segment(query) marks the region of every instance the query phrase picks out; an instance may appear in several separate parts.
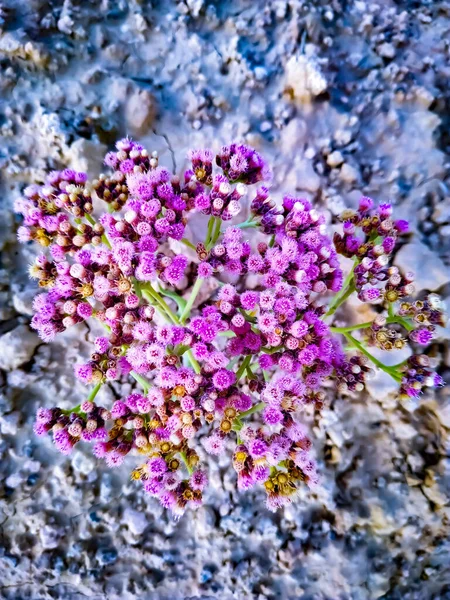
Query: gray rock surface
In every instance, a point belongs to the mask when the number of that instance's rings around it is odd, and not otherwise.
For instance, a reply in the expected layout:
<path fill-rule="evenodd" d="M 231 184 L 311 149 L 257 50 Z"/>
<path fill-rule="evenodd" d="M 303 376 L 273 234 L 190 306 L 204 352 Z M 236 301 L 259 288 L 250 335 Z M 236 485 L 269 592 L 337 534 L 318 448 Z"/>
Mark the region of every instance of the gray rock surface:
<path fill-rule="evenodd" d="M 414 272 L 415 276 L 414 285 L 417 293 L 423 290 L 436 291 L 450 282 L 450 270 L 441 259 L 424 244 L 418 241 L 414 241 L 403 246 L 398 252 L 396 256 L 395 263 L 403 272 Z"/>
<path fill-rule="evenodd" d="M 32 294 L 26 268 L 36 249 L 15 244 L 12 204 L 25 185 L 62 166 L 86 169 L 91 175 L 102 168 L 103 153 L 119 136 L 132 135 L 160 155 L 161 163 L 182 170 L 188 146 L 220 145 L 238 138 L 256 146 L 273 164 L 275 197 L 291 192 L 307 196 L 325 211 L 329 222 L 345 207 L 354 207 L 361 193 L 395 204 L 396 217 L 411 220 L 412 233 L 396 259 L 401 267 L 416 270 L 419 289 L 440 289 L 449 297 L 450 221 L 446 212 L 450 195 L 449 78 L 450 4 L 446 1 L 366 0 L 321 2 L 293 0 L 182 1 L 116 0 L 0 0 L 0 10 L 0 390 L 0 598 L 7 600 L 189 600 L 444 600 L 450 598 L 450 502 L 449 387 L 424 395 L 418 404 L 399 404 L 385 381 L 374 379 L 366 396 L 339 398 L 332 391 L 321 419 L 310 421 L 322 480 L 314 494 L 304 490 L 297 504 L 275 515 L 264 509 L 264 492 L 238 493 L 228 458 L 210 464 L 211 485 L 204 508 L 175 522 L 128 478 L 134 461 L 109 472 L 82 447 L 67 458 L 56 453 L 49 439 L 36 438 L 32 430 L 35 408 L 58 403 L 63 409 L 78 404 L 86 390 L 74 379 L 72 365 L 89 354 L 93 333 L 80 325 L 43 347 L 28 329 Z M 430 348 L 441 374 L 450 381 L 450 354 L 446 337 Z M 129 381 L 102 390 L 102 404 L 132 390 Z M 355 303 L 351 318 L 364 320 Z"/>
<path fill-rule="evenodd" d="M 20 325 L 12 330 L 0 336 L 0 369 L 7 371 L 11 371 L 21 366 L 29 361 L 32 357 L 37 346 L 42 343 L 38 336 L 25 325 Z"/>

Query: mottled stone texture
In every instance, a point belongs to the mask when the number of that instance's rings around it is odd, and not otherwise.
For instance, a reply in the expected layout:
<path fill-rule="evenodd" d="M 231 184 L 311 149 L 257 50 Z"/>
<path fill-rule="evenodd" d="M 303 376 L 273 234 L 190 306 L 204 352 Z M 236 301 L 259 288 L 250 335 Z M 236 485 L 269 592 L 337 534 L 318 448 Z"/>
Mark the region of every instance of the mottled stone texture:
<path fill-rule="evenodd" d="M 449 540 L 450 444 L 450 398 L 448 387 L 414 405 L 400 405 L 393 396 L 391 383 L 380 377 L 370 385 L 370 395 L 352 399 L 337 398 L 330 389 L 330 403 L 321 420 L 312 425 L 323 485 L 290 509 L 274 515 L 263 509 L 263 493 L 237 494 L 227 459 L 211 466 L 212 489 L 203 509 L 175 524 L 127 478 L 128 468 L 108 473 L 81 449 L 68 459 L 56 454 L 48 440 L 35 439 L 31 430 L 35 407 L 57 402 L 64 407 L 77 404 L 83 392 L 71 373 L 73 362 L 89 353 L 90 330 L 74 328 L 50 346 L 38 345 L 27 327 L 34 284 L 28 279 L 26 265 L 35 249 L 16 246 L 11 205 L 25 183 L 42 179 L 45 171 L 66 165 L 95 172 L 107 147 L 119 136 L 130 133 L 161 153 L 161 163 L 182 169 L 187 146 L 224 143 L 238 137 L 254 145 L 274 163 L 274 193 L 292 192 L 312 199 L 333 217 L 345 206 L 354 206 L 361 193 L 395 203 L 398 217 L 411 219 L 414 232 L 396 259 L 399 265 L 416 266 L 421 286 L 449 296 L 450 230 L 449 194 L 450 148 L 450 3 L 445 1 L 239 0 L 235 2 L 119 0 L 1 0 L 0 5 L 0 238 L 1 244 L 0 301 L 0 597 L 5 599 L 180 600 L 189 599 L 352 600 L 421 600 L 450 598 Z M 443 329 L 432 350 L 443 376 L 450 380 L 449 329 Z M 102 404 L 131 389 L 130 383 L 102 389 Z M 351 320 L 364 319 L 360 304 L 353 304 Z"/>

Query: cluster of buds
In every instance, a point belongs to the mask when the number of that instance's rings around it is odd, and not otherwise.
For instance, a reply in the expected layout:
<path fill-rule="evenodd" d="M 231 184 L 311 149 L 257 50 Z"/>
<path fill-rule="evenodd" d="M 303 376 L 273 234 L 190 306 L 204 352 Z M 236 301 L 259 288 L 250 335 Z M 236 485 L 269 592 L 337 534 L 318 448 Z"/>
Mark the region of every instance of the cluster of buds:
<path fill-rule="evenodd" d="M 126 178 L 124 173 L 120 171 L 117 171 L 109 177 L 102 173 L 97 179 L 92 182 L 92 188 L 98 198 L 108 204 L 113 211 L 117 211 L 121 209 L 128 199 L 128 188 L 126 184 Z"/>
<path fill-rule="evenodd" d="M 37 435 L 44 435 L 50 431 L 52 432 L 55 445 L 60 452 L 64 454 L 70 454 L 75 445 L 80 441 L 84 441 L 88 442 L 95 441 L 104 440 L 108 438 L 108 432 L 105 426 L 106 422 L 111 418 L 110 412 L 90 401 L 84 401 L 77 409 L 73 410 L 69 413 L 57 408 L 50 409 L 46 408 L 40 408 L 37 412 L 34 430 Z"/>
<path fill-rule="evenodd" d="M 201 470 L 189 471 L 187 478 L 181 473 L 182 462 L 175 457 L 172 450 L 159 455 L 155 455 L 145 464 L 133 471 L 132 478 L 141 481 L 146 492 L 158 499 L 162 506 L 172 511 L 174 515 L 181 516 L 187 508 L 197 509 L 201 505 L 203 498 L 202 493 L 208 482 L 206 473 Z"/>
<path fill-rule="evenodd" d="M 222 170 L 226 178 L 232 182 L 239 181 L 248 185 L 254 184 L 260 181 L 268 181 L 270 178 L 270 170 L 261 155 L 251 148 L 242 144 L 232 144 L 229 146 L 224 146 L 216 157 L 216 163 Z"/>
<path fill-rule="evenodd" d="M 204 455 L 218 456 L 232 449 L 238 489 L 245 490 L 260 484 L 267 493 L 267 507 L 273 511 L 294 501 L 302 484 L 313 488 L 319 483 L 312 442 L 301 420 L 303 410 L 319 416 L 333 382 L 339 394 L 361 393 L 374 367 L 383 369 L 397 381 L 402 396 L 417 397 L 424 387 L 443 383 L 424 355 L 416 355 L 396 367 L 387 367 L 369 353 L 371 345 L 394 350 L 410 342 L 427 346 L 437 325 L 445 324 L 442 308 L 434 295 L 412 303 L 405 298 L 412 293 L 411 277 L 390 264 L 397 238 L 407 228 L 404 222 L 392 221 L 390 204 L 374 209 L 371 199 L 362 198 L 358 211 L 342 215 L 343 232 L 330 239 L 324 217 L 305 199 L 286 196 L 278 203 L 264 185 L 253 191 L 249 187 L 264 182 L 270 171 L 258 151 L 238 143 L 223 147 L 217 155 L 209 149 L 190 152 L 191 166 L 180 177 L 159 165 L 157 153 L 150 154 L 140 145 L 125 138 L 106 156 L 105 165 L 113 171 L 89 184 L 86 175 L 67 170 L 50 174 L 43 187 L 30 186 L 16 206 L 25 219 L 18 232 L 20 241 L 36 240 L 48 249 L 29 270 L 44 291 L 35 297 L 32 325 L 45 341 L 91 317 L 105 328 L 105 334 L 95 338 L 90 360 L 75 366 L 75 374 L 84 384 L 93 386 L 85 402 L 73 409 L 39 409 L 35 433 L 52 432 L 56 448 L 68 454 L 78 441 L 94 441 L 93 454 L 111 467 L 119 467 L 127 457 L 138 456 L 144 462 L 132 471 L 132 480 L 141 481 L 144 490 L 179 517 L 186 509 L 200 507 L 207 482 Z M 380 313 L 373 322 L 349 327 L 333 327 L 334 312 L 356 290 L 359 300 L 381 304 Z M 93 399 L 106 381 L 134 379 L 142 389 L 116 401 L 107 409 L 96 406 Z M 202 242 L 185 239 L 186 225 L 200 213 L 210 216 Z M 238 215 L 245 194 L 253 193 L 248 220 L 225 225 Z M 199 293 L 206 278 L 219 280 L 219 288 L 197 306 Z M 355 267 L 344 283 L 338 253 L 355 259 Z M 196 259 L 171 251 L 170 239 L 196 250 Z M 182 286 L 192 287 L 189 295 L 179 293 Z M 104 212 L 92 203 L 107 203 Z M 362 329 L 360 340 L 352 333 Z M 261 233 L 254 241 L 251 230 Z"/>
<path fill-rule="evenodd" d="M 422 300 L 418 300 L 414 302 L 401 302 L 398 315 L 410 319 L 415 327 L 409 334 L 410 340 L 422 346 L 426 346 L 433 340 L 436 326 L 440 326 L 445 327 L 446 321 L 443 304 L 440 298 L 435 294 L 430 294 Z"/>
<path fill-rule="evenodd" d="M 337 389 L 340 394 L 345 394 L 349 392 L 356 393 L 361 393 L 365 387 L 365 382 L 373 376 L 374 372 L 370 365 L 369 359 L 365 356 L 360 354 L 356 354 L 347 358 L 344 353 L 339 352 L 336 361 L 336 371 Z"/>
<path fill-rule="evenodd" d="M 407 341 L 403 336 L 402 333 L 391 327 L 386 326 L 387 324 L 387 318 L 379 314 L 374 320 L 371 327 L 366 330 L 367 341 L 370 346 L 375 346 L 387 351 L 396 350 L 401 350 L 406 345 Z"/>
<path fill-rule="evenodd" d="M 61 248 L 65 248 L 71 243 L 66 241 L 75 235 L 76 229 L 68 220 L 69 214 L 78 219 L 91 214 L 93 210 L 93 206 L 90 192 L 85 185 L 87 178 L 86 173 L 79 173 L 66 168 L 64 171 L 51 171 L 43 186 L 35 185 L 28 186 L 24 191 L 24 197 L 16 201 L 15 210 L 23 216 L 23 225 L 19 228 L 18 235 L 20 241 L 25 242 L 32 240 L 37 242 L 42 246 L 47 247 L 55 241 Z"/>
<path fill-rule="evenodd" d="M 354 285 L 360 300 L 364 302 L 371 303 L 386 301 L 395 302 L 400 298 L 411 295 L 414 290 L 412 283 L 414 277 L 412 273 L 400 274 L 398 268 L 390 265 L 392 254 L 396 246 L 398 236 L 408 231 L 408 222 L 401 220 L 392 221 L 392 206 L 388 204 L 383 204 L 376 208 L 371 198 L 363 197 L 360 201 L 358 211 L 346 210 L 340 215 L 340 219 L 343 223 L 343 233 L 335 233 L 333 239 L 337 252 L 349 258 L 355 258 L 354 279 Z M 362 235 L 358 236 L 359 231 Z"/>
<path fill-rule="evenodd" d="M 400 389 L 400 397 L 407 398 L 418 398 L 425 387 L 438 387 L 444 385 L 443 378 L 431 368 L 431 363 L 430 359 L 426 354 L 414 355 L 409 358 L 404 368 Z"/>

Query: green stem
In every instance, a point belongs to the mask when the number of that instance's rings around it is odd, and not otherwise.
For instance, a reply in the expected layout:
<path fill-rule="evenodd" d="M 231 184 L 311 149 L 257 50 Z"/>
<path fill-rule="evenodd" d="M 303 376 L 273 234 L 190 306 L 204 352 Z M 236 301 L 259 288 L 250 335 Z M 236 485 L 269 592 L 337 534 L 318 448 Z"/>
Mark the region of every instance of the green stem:
<path fill-rule="evenodd" d="M 355 325 L 346 327 L 330 327 L 330 330 L 335 333 L 339 333 L 343 334 L 349 332 L 368 328 L 372 326 L 373 322 L 367 322 Z M 415 328 L 406 321 L 406 320 L 399 316 L 394 315 L 390 316 L 386 319 L 386 324 L 399 324 L 409 331 L 413 330 Z"/>
<path fill-rule="evenodd" d="M 199 364 L 192 354 L 192 349 L 191 351 L 190 349 L 186 351 L 186 355 L 194 370 L 197 374 L 201 374 L 201 368 Z"/>
<path fill-rule="evenodd" d="M 263 352 L 266 354 L 273 354 L 279 351 L 284 347 L 282 346 L 276 346 L 278 347 L 269 348 L 263 347 L 261 348 L 261 352 Z"/>
<path fill-rule="evenodd" d="M 187 456 L 185 452 L 184 451 L 180 451 L 179 454 L 188 471 L 189 475 L 191 475 L 193 471 L 188 462 Z"/>
<path fill-rule="evenodd" d="M 352 346 L 356 348 L 363 354 L 376 366 L 388 374 L 397 382 L 401 382 L 402 376 L 400 373 L 396 372 L 393 367 L 389 367 L 385 365 L 375 357 L 357 340 L 349 333 L 342 333 L 346 339 Z"/>
<path fill-rule="evenodd" d="M 239 381 L 245 372 L 247 368 L 250 364 L 252 357 L 253 356 L 249 355 L 244 358 L 244 359 L 240 367 L 236 373 L 236 381 Z"/>
<path fill-rule="evenodd" d="M 403 367 L 408 364 L 408 361 L 406 360 L 402 361 L 402 362 L 392 366 L 391 368 L 394 370 L 397 370 Z"/>
<path fill-rule="evenodd" d="M 195 251 L 196 251 L 196 246 L 187 239 L 186 238 L 182 238 L 181 241 L 183 244 L 192 249 Z"/>
<path fill-rule="evenodd" d="M 139 374 L 134 371 L 130 371 L 130 375 L 142 386 L 145 395 L 148 394 L 149 389 L 151 384 L 145 377 Z"/>
<path fill-rule="evenodd" d="M 142 297 L 146 300 L 147 300 L 149 304 L 153 306 L 159 313 L 167 322 L 171 323 L 172 321 L 168 316 L 166 312 L 159 304 L 150 292 L 150 291 L 146 290 L 142 290 L 141 293 Z"/>
<path fill-rule="evenodd" d="M 335 297 L 333 301 L 330 305 L 328 310 L 324 316 L 327 317 L 333 315 L 334 313 L 341 305 L 355 290 L 354 281 L 353 282 L 354 270 L 358 263 L 358 259 L 355 259 L 353 266 L 346 278 L 344 282 L 343 286 L 341 290 Z"/>
<path fill-rule="evenodd" d="M 145 289 L 140 289 L 143 297 L 159 311 L 166 320 L 171 321 L 175 324 L 178 325 L 182 324 L 180 319 L 175 315 L 167 304 L 150 284 L 145 284 Z M 201 371 L 201 368 L 198 362 L 194 357 L 191 350 L 187 350 L 185 353 L 187 358 L 191 364 L 194 370 L 198 375 Z"/>
<path fill-rule="evenodd" d="M 390 315 L 385 322 L 390 323 L 394 323 L 399 324 L 405 328 L 408 332 L 414 330 L 414 326 L 411 324 L 404 318 L 400 316 L 397 315 L 392 317 Z"/>
<path fill-rule="evenodd" d="M 210 216 L 207 227 L 207 232 L 205 240 L 205 246 L 207 250 L 209 249 L 209 245 L 211 240 L 213 230 L 215 222 L 215 218 L 214 216 Z"/>
<path fill-rule="evenodd" d="M 236 228 L 243 229 L 250 228 L 254 228 L 258 227 L 259 223 L 254 221 L 246 221 L 235 226 L 238 227 Z"/>
<path fill-rule="evenodd" d="M 389 318 L 391 318 L 395 317 L 394 310 L 394 308 L 393 303 L 389 302 L 388 305 L 388 314 Z"/>
<path fill-rule="evenodd" d="M 347 299 L 355 290 L 354 282 L 351 282 L 346 288 L 341 291 L 345 292 L 338 294 L 333 302 L 330 306 L 325 316 L 326 317 L 332 316 L 336 311 Z"/>
<path fill-rule="evenodd" d="M 266 405 L 264 402 L 260 402 L 249 409 L 238 415 L 237 420 L 240 421 L 245 418 L 264 409 Z M 238 431 L 242 430 L 243 423 L 241 424 L 237 424 L 238 429 L 235 428 L 237 427 L 233 427 L 233 430 Z"/>
<path fill-rule="evenodd" d="M 111 245 L 107 237 L 106 238 L 106 234 L 103 234 L 101 237 L 103 243 L 109 248 L 111 248 Z"/>
<path fill-rule="evenodd" d="M 86 213 L 84 216 L 87 221 L 93 226 L 97 224 L 95 220 L 91 215 Z M 101 237 L 103 243 L 109 248 L 111 248 L 111 245 L 105 233 Z M 80 222 L 82 221 L 80 220 L 75 220 Z"/>
<path fill-rule="evenodd" d="M 93 401 L 101 388 L 103 384 L 103 382 L 98 382 L 100 383 L 96 384 L 89 394 L 86 399 L 86 401 L 91 402 Z M 78 413 L 80 412 L 81 404 L 67 410 L 62 409 L 61 412 L 64 414 L 69 415 L 72 413 Z"/>
<path fill-rule="evenodd" d="M 330 327 L 330 331 L 337 333 L 343 334 L 349 332 L 357 330 L 364 329 L 368 328 L 372 326 L 373 322 L 368 322 L 364 323 L 351 326 L 345 327 Z"/>
<path fill-rule="evenodd" d="M 230 338 L 237 337 L 235 333 L 232 331 L 222 331 L 224 332 L 220 332 L 217 334 L 221 337 L 223 337 Z"/>
<path fill-rule="evenodd" d="M 183 311 L 186 305 L 186 300 L 180 296 L 175 292 L 161 288 L 158 291 L 158 293 L 168 297 L 172 299 L 176 303 L 178 307 L 178 311 L 181 312 Z"/>
<path fill-rule="evenodd" d="M 161 311 L 163 315 L 170 321 L 175 324 L 178 324 L 178 320 L 176 316 L 167 304 L 150 284 L 145 284 L 145 288 L 142 286 L 141 292 L 143 297 L 151 304 L 152 304 Z"/>
<path fill-rule="evenodd" d="M 216 216 L 216 218 L 213 235 L 212 236 L 209 249 L 214 246 L 220 236 L 221 230 L 221 226 L 222 222 L 220 218 Z"/>
<path fill-rule="evenodd" d="M 103 384 L 104 383 L 100 382 L 92 389 L 86 400 L 90 402 L 92 402 L 96 396 Z"/>
<path fill-rule="evenodd" d="M 81 404 L 78 405 L 70 409 L 60 409 L 62 414 L 67 415 L 69 415 L 73 413 L 78 413 L 80 412 Z"/>
<path fill-rule="evenodd" d="M 178 318 L 177 316 L 172 310 L 164 299 L 159 293 L 158 291 L 154 289 L 150 284 L 149 286 L 150 290 L 152 294 L 160 305 L 166 312 L 171 319 L 175 324 L 178 324 Z"/>
<path fill-rule="evenodd" d="M 199 292 L 204 281 L 202 278 L 198 278 L 195 283 L 193 287 L 189 298 L 183 311 L 180 316 L 180 324 L 184 324 L 186 320 L 190 315 L 191 310 L 194 302 Z"/>
<path fill-rule="evenodd" d="M 95 220 L 90 214 L 86 213 L 84 216 L 87 221 L 93 226 L 96 225 L 96 221 Z"/>

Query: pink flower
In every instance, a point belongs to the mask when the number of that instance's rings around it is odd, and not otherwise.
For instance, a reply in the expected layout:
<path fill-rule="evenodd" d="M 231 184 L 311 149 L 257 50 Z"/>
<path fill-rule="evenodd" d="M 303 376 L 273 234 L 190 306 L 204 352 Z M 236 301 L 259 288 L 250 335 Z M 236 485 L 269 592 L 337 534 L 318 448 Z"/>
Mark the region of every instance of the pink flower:
<path fill-rule="evenodd" d="M 214 374 L 212 379 L 214 387 L 219 390 L 224 390 L 229 388 L 235 382 L 236 378 L 235 374 L 227 369 L 221 368 Z"/>

